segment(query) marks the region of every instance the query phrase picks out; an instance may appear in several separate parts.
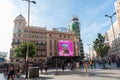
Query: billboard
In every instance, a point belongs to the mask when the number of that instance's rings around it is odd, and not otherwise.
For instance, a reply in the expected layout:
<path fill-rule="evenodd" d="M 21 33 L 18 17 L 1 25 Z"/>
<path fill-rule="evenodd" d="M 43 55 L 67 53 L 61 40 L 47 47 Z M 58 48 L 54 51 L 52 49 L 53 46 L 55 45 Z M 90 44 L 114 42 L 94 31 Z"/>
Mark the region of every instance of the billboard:
<path fill-rule="evenodd" d="M 74 56 L 73 43 L 71 40 L 59 40 L 58 42 L 58 46 L 59 56 Z"/>

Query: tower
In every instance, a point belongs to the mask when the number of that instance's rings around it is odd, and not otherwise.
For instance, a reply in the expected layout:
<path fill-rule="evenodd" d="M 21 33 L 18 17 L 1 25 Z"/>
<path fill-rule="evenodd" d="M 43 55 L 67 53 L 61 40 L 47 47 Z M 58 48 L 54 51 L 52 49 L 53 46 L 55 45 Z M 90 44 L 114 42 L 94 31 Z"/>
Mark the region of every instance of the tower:
<path fill-rule="evenodd" d="M 80 54 L 83 58 L 84 56 L 83 43 L 82 43 L 80 31 L 80 24 L 78 16 L 73 16 L 73 17 L 70 22 L 69 26 L 69 30 L 70 32 L 74 32 L 76 35 L 77 36 L 79 37 L 79 42 L 78 46 L 80 50 Z"/>
<path fill-rule="evenodd" d="M 19 44 L 24 40 L 21 40 L 23 36 L 22 31 L 23 33 L 23 29 L 22 28 L 26 26 L 26 22 L 24 17 L 22 15 L 18 15 L 14 20 L 14 25 L 13 32 L 12 45 L 11 43 L 12 48 L 10 50 L 10 60 L 13 61 L 14 61 L 14 50 L 13 52 L 14 48 L 16 48 L 18 45 Z"/>
<path fill-rule="evenodd" d="M 74 16 L 70 22 L 69 29 L 69 30 L 73 32 L 78 36 L 80 36 L 80 25 L 79 20 L 77 16 Z"/>
<path fill-rule="evenodd" d="M 25 18 L 21 15 L 19 15 L 15 18 L 14 23 L 14 29 L 13 33 L 16 33 L 20 28 L 25 26 L 26 24 Z"/>

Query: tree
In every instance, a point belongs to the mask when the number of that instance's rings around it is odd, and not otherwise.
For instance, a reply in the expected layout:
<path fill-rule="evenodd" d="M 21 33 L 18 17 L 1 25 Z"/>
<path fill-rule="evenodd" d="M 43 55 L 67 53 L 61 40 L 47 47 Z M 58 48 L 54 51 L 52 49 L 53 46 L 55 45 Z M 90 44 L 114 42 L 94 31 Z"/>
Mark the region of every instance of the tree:
<path fill-rule="evenodd" d="M 28 61 L 26 59 L 27 49 L 27 45 L 29 50 L 28 53 L 29 51 L 28 56 L 28 57 L 32 57 L 33 58 L 36 52 L 35 45 L 31 42 L 27 42 L 29 43 L 25 42 L 23 43 L 17 46 L 19 47 L 15 48 L 14 53 L 15 53 L 15 57 L 20 58 L 24 58 L 25 60 L 26 65 L 25 70 L 26 68 L 26 78 L 28 78 Z"/>
<path fill-rule="evenodd" d="M 28 57 L 32 57 L 33 58 L 36 52 L 36 50 L 35 45 L 31 42 L 30 42 L 27 44 L 27 42 L 25 42 L 23 43 L 17 46 L 19 47 L 15 48 L 14 53 L 15 53 L 15 57 L 18 58 L 22 58 L 26 59 L 27 47 L 28 44 L 29 50 L 29 52 Z"/>
<path fill-rule="evenodd" d="M 107 54 L 107 53 L 109 49 L 109 46 L 105 45 L 105 38 L 106 37 L 102 36 L 99 32 L 98 35 L 96 39 L 95 40 L 94 42 L 93 40 L 93 47 L 96 52 L 98 56 L 102 58 L 103 66 L 104 69 L 105 67 L 105 66 L 103 58 L 108 55 Z"/>

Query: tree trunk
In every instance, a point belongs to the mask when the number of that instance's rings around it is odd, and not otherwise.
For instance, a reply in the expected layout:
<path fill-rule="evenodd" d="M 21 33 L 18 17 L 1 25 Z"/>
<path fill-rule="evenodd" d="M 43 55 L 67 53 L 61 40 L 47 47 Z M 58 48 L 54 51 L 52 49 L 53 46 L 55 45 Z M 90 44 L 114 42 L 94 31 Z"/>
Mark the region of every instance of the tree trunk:
<path fill-rule="evenodd" d="M 26 63 L 26 79 L 28 79 L 28 61 L 26 61 L 25 65 Z"/>
<path fill-rule="evenodd" d="M 26 57 L 24 58 L 25 60 L 25 69 L 26 79 L 28 79 L 28 61 L 26 61 Z"/>

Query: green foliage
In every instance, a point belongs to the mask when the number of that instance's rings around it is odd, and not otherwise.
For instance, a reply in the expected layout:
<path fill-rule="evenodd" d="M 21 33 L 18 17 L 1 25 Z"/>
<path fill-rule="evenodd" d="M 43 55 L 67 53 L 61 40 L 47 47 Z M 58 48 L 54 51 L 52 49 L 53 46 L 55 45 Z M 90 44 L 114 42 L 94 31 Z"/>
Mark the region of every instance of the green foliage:
<path fill-rule="evenodd" d="M 109 47 L 105 45 L 105 38 L 106 37 L 102 36 L 99 32 L 98 35 L 94 42 L 93 43 L 93 47 L 96 52 L 98 56 L 102 58 L 106 56 L 108 51 Z"/>
<path fill-rule="evenodd" d="M 26 42 L 23 43 L 17 46 L 19 47 L 15 48 L 14 53 L 15 53 L 15 57 L 20 58 L 24 58 L 25 60 L 27 51 L 27 46 L 28 44 L 28 48 L 29 46 L 28 50 L 29 48 L 28 54 L 29 52 L 28 57 L 32 57 L 33 58 L 36 52 L 36 49 L 34 44 L 30 42 L 27 44 L 28 43 Z"/>

